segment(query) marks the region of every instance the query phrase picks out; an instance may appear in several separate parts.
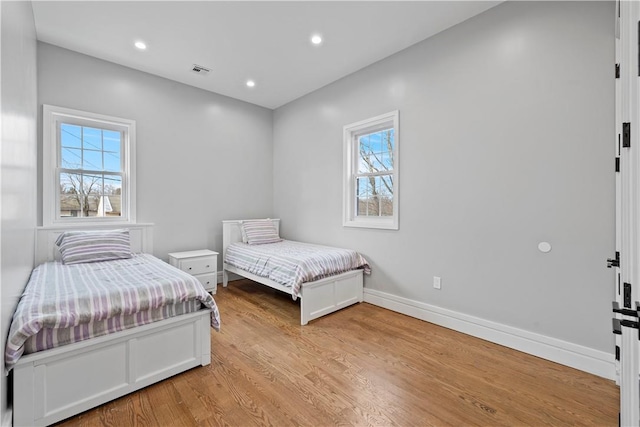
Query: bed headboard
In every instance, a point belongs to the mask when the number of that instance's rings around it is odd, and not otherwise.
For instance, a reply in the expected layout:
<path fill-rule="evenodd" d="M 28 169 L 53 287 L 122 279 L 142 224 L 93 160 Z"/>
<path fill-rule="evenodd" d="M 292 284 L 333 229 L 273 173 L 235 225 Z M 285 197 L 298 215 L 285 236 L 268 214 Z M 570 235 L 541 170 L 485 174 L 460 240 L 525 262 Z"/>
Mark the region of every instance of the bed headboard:
<path fill-rule="evenodd" d="M 227 248 L 230 244 L 238 242 L 242 242 L 241 225 L 243 220 L 223 220 L 223 250 L 222 257 L 223 263 L 225 258 Z M 279 235 L 279 225 L 280 219 L 271 219 Z"/>
<path fill-rule="evenodd" d="M 133 253 L 153 253 L 153 224 L 147 223 L 139 223 L 137 224 L 110 224 L 83 226 L 80 227 L 76 226 L 72 227 L 66 226 L 37 227 L 35 235 L 35 266 L 47 261 L 60 260 L 60 254 L 55 242 L 59 235 L 64 231 L 83 230 L 130 229 L 130 236 L 131 248 Z"/>

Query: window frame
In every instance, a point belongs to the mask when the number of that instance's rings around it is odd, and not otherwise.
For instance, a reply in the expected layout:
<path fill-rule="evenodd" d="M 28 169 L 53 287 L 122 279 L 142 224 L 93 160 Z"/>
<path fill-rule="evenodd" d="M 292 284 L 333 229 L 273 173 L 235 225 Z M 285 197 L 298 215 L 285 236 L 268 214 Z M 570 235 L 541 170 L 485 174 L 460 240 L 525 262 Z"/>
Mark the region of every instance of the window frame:
<path fill-rule="evenodd" d="M 399 123 L 399 111 L 395 110 L 390 112 L 344 126 L 343 131 L 343 227 L 352 227 L 399 230 L 399 145 L 400 140 Z M 358 144 L 358 137 L 364 134 L 374 133 L 387 128 L 394 128 L 393 167 L 392 177 L 393 181 L 393 216 L 386 216 L 366 217 L 357 215 L 357 174 L 359 157 Z"/>
<path fill-rule="evenodd" d="M 115 224 L 113 223 L 132 224 L 136 223 L 136 202 L 135 157 L 136 122 L 132 120 L 61 107 L 43 104 L 43 165 L 42 169 L 43 197 L 43 226 L 78 225 Z M 105 129 L 123 132 L 121 151 L 122 174 L 121 207 L 121 217 L 84 217 L 62 218 L 60 214 L 60 175 L 62 167 L 60 158 L 61 148 L 61 141 L 58 130 L 61 123 Z"/>

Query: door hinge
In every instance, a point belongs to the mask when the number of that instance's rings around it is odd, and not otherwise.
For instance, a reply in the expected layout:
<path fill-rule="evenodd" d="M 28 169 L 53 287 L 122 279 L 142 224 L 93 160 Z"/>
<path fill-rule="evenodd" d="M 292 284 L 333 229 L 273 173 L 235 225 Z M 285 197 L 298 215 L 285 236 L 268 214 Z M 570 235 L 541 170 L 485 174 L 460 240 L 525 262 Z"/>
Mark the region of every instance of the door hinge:
<path fill-rule="evenodd" d="M 615 172 L 620 172 L 620 157 L 616 157 L 615 160 Z"/>
<path fill-rule="evenodd" d="M 620 347 L 616 345 L 615 348 L 615 359 L 616 361 L 620 361 Z"/>
<path fill-rule="evenodd" d="M 615 253 L 615 259 L 609 258 L 607 260 L 607 268 L 618 267 L 620 267 L 620 253 L 621 252 L 617 251 Z"/>
<path fill-rule="evenodd" d="M 622 128 L 623 128 L 622 139 L 622 146 L 625 148 L 629 148 L 631 145 L 631 123 L 629 122 L 624 122 Z"/>
<path fill-rule="evenodd" d="M 620 64 L 618 63 L 619 64 L 615 64 L 615 78 L 618 79 L 620 78 Z"/>

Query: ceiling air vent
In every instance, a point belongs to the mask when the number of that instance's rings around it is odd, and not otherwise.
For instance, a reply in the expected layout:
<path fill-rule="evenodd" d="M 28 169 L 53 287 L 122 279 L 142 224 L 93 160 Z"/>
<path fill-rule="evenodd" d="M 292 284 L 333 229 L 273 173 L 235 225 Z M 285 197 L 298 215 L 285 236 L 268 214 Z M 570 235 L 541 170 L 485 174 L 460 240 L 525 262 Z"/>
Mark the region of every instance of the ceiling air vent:
<path fill-rule="evenodd" d="M 192 70 L 194 73 L 204 75 L 208 74 L 211 70 L 205 67 L 195 64 L 194 63 Z"/>

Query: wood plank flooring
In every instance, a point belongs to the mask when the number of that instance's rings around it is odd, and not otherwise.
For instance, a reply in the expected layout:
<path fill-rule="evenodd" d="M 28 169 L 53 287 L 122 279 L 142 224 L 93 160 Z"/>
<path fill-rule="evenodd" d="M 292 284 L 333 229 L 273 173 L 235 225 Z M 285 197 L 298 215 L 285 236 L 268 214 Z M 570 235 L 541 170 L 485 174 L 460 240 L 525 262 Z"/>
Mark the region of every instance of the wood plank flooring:
<path fill-rule="evenodd" d="M 220 286 L 215 297 L 221 311 L 222 329 L 220 333 L 212 332 L 212 364 L 205 367 L 199 367 L 59 423 L 63 426 L 256 426 L 512 426 L 569 425 L 618 426 L 619 390 L 613 382 L 456 332 L 364 303 L 347 308 L 303 326 L 299 326 L 299 306 L 289 296 L 249 281 L 233 281 L 226 290 Z"/>

